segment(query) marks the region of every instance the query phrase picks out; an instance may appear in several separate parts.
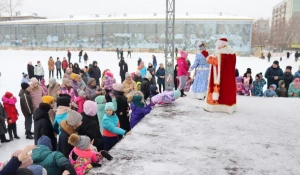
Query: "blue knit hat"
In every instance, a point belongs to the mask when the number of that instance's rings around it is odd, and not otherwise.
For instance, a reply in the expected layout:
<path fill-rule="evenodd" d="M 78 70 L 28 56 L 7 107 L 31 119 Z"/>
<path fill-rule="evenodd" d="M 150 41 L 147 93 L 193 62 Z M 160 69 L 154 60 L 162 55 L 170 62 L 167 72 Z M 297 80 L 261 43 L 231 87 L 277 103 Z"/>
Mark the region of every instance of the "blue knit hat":
<path fill-rule="evenodd" d="M 110 103 L 106 103 L 105 108 L 105 110 L 113 110 L 114 112 L 114 106 L 112 102 L 108 102 Z"/>
<path fill-rule="evenodd" d="M 49 137 L 43 135 L 43 136 L 40 137 L 37 143 L 37 145 L 43 145 L 49 147 L 51 151 L 53 149 L 51 143 L 51 139 L 50 141 Z"/>
<path fill-rule="evenodd" d="M 179 98 L 181 94 L 179 90 L 175 90 L 177 91 L 174 91 L 174 98 L 177 99 Z"/>

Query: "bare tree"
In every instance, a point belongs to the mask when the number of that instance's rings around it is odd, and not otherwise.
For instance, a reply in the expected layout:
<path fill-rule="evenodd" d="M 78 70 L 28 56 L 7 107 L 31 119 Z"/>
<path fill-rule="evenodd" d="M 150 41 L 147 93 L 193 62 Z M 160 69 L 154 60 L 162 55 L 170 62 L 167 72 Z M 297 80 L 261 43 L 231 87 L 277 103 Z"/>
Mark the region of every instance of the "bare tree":
<path fill-rule="evenodd" d="M 260 47 L 261 49 L 267 45 L 268 45 L 268 40 L 270 36 L 271 31 L 270 30 L 269 20 L 267 19 L 262 19 L 262 18 L 257 20 L 253 23 L 252 36 L 252 47 Z"/>
<path fill-rule="evenodd" d="M 6 12 L 10 15 L 11 20 L 13 20 L 13 14 L 15 11 L 15 9 L 22 6 L 22 1 L 24 0 L 2 0 L 3 2 L 4 7 Z"/>

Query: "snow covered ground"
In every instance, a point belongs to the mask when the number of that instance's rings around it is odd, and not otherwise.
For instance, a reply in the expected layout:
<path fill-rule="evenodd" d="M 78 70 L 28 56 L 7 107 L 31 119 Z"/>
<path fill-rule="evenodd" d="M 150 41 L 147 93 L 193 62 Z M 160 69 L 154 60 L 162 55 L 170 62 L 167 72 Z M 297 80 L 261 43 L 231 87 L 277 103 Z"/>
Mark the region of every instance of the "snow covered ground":
<path fill-rule="evenodd" d="M 300 174 L 299 130 L 299 99 L 289 99 L 275 98 L 269 99 L 250 97 L 238 97 L 238 112 L 231 116 L 226 114 L 213 114 L 204 112 L 202 108 L 202 102 L 188 97 L 179 100 L 173 105 L 166 108 L 158 107 L 135 128 L 132 135 L 121 142 L 112 153 L 115 158 L 113 162 L 104 165 L 100 172 L 119 174 L 124 171 L 128 174 L 281 174 Z M 67 52 L 35 51 L 19 51 L 9 50 L 0 52 L 1 59 L 0 70 L 2 74 L 0 78 L 0 97 L 8 90 L 17 96 L 19 92 L 22 72 L 26 72 L 28 60 L 34 63 L 40 60 L 46 72 L 46 81 L 48 80 L 47 63 L 49 56 L 63 58 Z M 18 149 L 22 149 L 25 145 L 33 144 L 33 141 L 25 139 L 24 121 L 18 101 L 17 106 L 20 114 L 18 122 L 18 132 L 22 139 L 0 145 L 0 162 L 9 159 L 11 153 Z M 107 68 L 111 69 L 117 81 L 120 82 L 118 61 L 114 52 L 87 52 L 90 58 L 89 63 L 96 59 L 102 71 Z M 242 75 L 249 66 L 252 70 L 252 76 L 260 72 L 264 73 L 276 58 L 272 59 L 270 64 L 265 60 L 254 58 L 239 57 L 237 61 L 237 67 Z M 137 60 L 140 56 L 147 64 L 152 61 L 150 53 L 133 53 L 133 57 L 126 59 L 129 66 L 129 72 L 135 72 L 137 65 Z M 300 63 L 295 63 L 292 59 L 288 60 L 284 59 L 279 65 L 284 69 L 288 65 L 293 66 L 293 73 L 297 70 Z M 72 62 L 78 62 L 78 52 L 72 52 Z M 156 54 L 159 63 L 164 61 L 163 54 Z M 195 56 L 190 54 L 189 59 L 193 62 Z"/>

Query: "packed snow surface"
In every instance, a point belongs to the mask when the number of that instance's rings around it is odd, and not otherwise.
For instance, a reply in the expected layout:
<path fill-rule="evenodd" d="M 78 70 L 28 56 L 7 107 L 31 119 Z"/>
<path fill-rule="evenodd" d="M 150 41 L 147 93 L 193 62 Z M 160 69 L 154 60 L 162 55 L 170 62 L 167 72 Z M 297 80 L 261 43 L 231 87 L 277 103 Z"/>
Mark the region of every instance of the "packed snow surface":
<path fill-rule="evenodd" d="M 237 111 L 232 115 L 220 113 L 206 113 L 202 108 L 203 102 L 189 97 L 178 99 L 174 104 L 167 106 L 156 106 L 153 111 L 142 120 L 133 130 L 132 134 L 123 139 L 111 152 L 114 158 L 111 162 L 103 161 L 103 168 L 92 170 L 90 174 L 152 174 L 156 175 L 177 174 L 199 174 L 218 175 L 228 174 L 232 175 L 239 174 L 268 174 L 273 175 L 300 174 L 300 159 L 299 122 L 300 103 L 299 99 L 281 98 L 238 97 Z M 26 72 L 28 60 L 35 64 L 40 59 L 45 70 L 45 78 L 48 83 L 47 61 L 51 55 L 54 59 L 66 56 L 67 52 L 36 51 L 10 51 L 0 51 L 1 59 L 0 70 L 2 74 L 0 78 L 0 97 L 8 90 L 18 97 L 22 75 L 22 72 Z M 34 142 L 25 138 L 24 120 L 18 100 L 17 105 L 20 115 L 17 122 L 20 139 L 0 145 L 0 162 L 8 160 L 12 152 Z M 120 82 L 118 62 L 115 52 L 88 52 L 90 64 L 94 59 L 98 61 L 101 70 L 108 68 L 114 73 L 116 80 Z M 272 63 L 252 57 L 237 57 L 237 67 L 242 75 L 248 67 L 252 69 L 252 78 L 259 72 L 264 72 Z M 124 51 L 125 58 L 129 67 L 129 72 L 135 72 L 137 65 L 137 60 L 140 56 L 147 64 L 152 61 L 150 53 L 132 53 L 133 57 L 127 59 Z M 285 57 L 280 65 L 284 70 L 287 65 L 293 66 L 293 73 L 298 69 L 299 64 L 295 63 L 291 57 L 288 61 Z M 78 52 L 72 52 L 72 62 L 78 62 Z M 159 63 L 164 61 L 163 54 L 156 54 Z M 195 55 L 188 56 L 193 64 Z M 83 62 L 79 65 L 83 68 Z M 273 58 L 271 62 L 278 58 Z"/>

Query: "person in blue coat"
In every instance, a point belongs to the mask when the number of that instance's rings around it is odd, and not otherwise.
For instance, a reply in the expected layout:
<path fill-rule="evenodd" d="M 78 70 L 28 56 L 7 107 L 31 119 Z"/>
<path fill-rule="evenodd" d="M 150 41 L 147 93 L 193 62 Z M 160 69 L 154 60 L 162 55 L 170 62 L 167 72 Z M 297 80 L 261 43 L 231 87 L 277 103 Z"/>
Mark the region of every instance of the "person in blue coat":
<path fill-rule="evenodd" d="M 273 85 L 270 85 L 269 89 L 267 89 L 264 93 L 264 97 L 278 97 L 275 90 L 276 89 L 276 85 L 275 84 L 271 84 Z"/>
<path fill-rule="evenodd" d="M 294 77 L 295 78 L 300 78 L 300 67 L 299 65 L 299 70 L 295 72 Z"/>
<path fill-rule="evenodd" d="M 134 95 L 133 98 L 131 105 L 131 109 L 132 111 L 130 121 L 130 127 L 133 128 L 139 121 L 145 117 L 145 115 L 149 114 L 153 108 L 151 107 L 155 105 L 152 103 L 148 104 L 150 105 L 145 106 L 145 104 L 141 101 L 143 101 L 143 97 L 139 95 Z"/>

